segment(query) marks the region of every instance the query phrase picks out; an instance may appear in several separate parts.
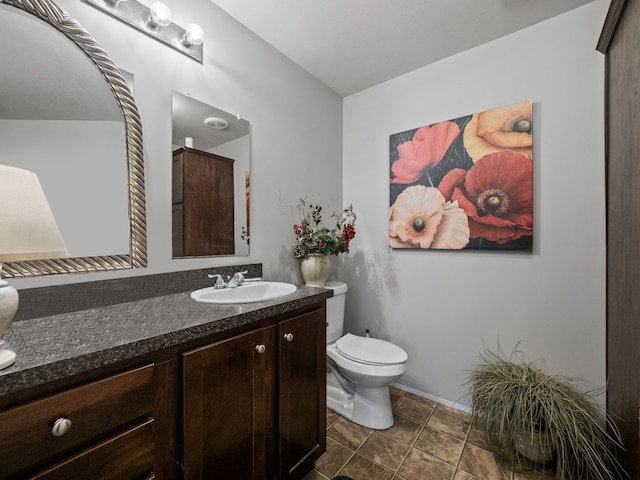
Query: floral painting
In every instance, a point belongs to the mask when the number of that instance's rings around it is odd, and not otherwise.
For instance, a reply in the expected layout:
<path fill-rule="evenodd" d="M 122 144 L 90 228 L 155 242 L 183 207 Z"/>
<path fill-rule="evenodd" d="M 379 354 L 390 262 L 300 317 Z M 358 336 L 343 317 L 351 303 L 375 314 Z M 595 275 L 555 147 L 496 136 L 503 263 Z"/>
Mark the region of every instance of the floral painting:
<path fill-rule="evenodd" d="M 526 101 L 390 135 L 390 208 L 389 241 L 392 248 L 429 249 L 465 249 L 532 250 L 533 234 L 532 101 Z"/>

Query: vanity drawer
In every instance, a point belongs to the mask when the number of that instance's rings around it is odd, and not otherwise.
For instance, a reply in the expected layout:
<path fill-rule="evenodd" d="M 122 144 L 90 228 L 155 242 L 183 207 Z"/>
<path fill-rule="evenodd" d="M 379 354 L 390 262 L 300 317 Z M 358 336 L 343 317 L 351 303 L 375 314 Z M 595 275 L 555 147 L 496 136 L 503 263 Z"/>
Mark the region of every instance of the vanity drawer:
<path fill-rule="evenodd" d="M 152 471 L 153 467 L 153 420 L 149 419 L 141 425 L 137 426 L 67 459 L 52 467 L 30 478 L 30 480 L 59 480 L 80 479 L 103 480 L 125 480 L 150 479 L 154 478 Z"/>
<path fill-rule="evenodd" d="M 153 405 L 153 365 L 148 365 L 62 392 L 0 412 L 0 463 L 3 475 L 12 475 L 34 467 L 41 467 L 108 437 L 150 416 Z M 70 426 L 65 433 L 64 419 L 70 420 Z"/>

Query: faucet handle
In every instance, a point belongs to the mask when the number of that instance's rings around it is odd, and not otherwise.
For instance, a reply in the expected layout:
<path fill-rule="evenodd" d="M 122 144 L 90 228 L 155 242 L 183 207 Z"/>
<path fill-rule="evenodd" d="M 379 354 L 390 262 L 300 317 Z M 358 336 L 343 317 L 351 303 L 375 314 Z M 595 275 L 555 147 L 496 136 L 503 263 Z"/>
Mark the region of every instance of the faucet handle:
<path fill-rule="evenodd" d="M 249 272 L 246 270 L 244 271 L 235 273 L 230 281 L 231 282 L 233 282 L 235 286 L 240 286 L 244 283 L 245 277 L 243 276 Z"/>
<path fill-rule="evenodd" d="M 216 280 L 214 284 L 214 288 L 216 289 L 220 289 L 225 288 L 226 284 L 221 274 L 208 274 L 208 278 L 216 278 Z"/>

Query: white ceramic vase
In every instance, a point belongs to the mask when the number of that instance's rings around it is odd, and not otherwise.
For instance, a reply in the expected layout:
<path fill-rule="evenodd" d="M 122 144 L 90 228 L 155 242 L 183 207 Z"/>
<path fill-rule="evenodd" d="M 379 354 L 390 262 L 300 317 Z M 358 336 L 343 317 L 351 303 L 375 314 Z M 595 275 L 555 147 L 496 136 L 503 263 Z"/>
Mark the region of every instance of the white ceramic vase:
<path fill-rule="evenodd" d="M 9 327 L 14 315 L 17 311 L 19 300 L 18 294 L 15 288 L 10 285 L 4 280 L 0 279 L 0 370 L 12 365 L 15 361 L 17 355 L 13 352 L 3 348 L 4 341 L 2 339 Z M 0 271 L 1 273 L 1 264 Z"/>
<path fill-rule="evenodd" d="M 306 286 L 317 287 L 324 287 L 328 280 L 330 275 L 331 263 L 329 256 L 321 254 L 311 254 L 306 258 L 302 259 L 300 265 L 302 275 Z"/>

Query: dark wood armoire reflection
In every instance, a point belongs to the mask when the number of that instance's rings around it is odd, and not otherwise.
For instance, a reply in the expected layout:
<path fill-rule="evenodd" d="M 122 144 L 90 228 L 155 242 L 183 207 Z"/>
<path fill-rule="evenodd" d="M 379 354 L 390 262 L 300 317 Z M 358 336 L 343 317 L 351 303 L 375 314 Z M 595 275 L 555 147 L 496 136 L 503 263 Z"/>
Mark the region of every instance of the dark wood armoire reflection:
<path fill-rule="evenodd" d="M 173 156 L 172 220 L 173 226 L 173 257 L 220 255 L 231 255 L 235 253 L 234 221 L 234 160 L 218 155 L 185 147 L 174 151 Z"/>

